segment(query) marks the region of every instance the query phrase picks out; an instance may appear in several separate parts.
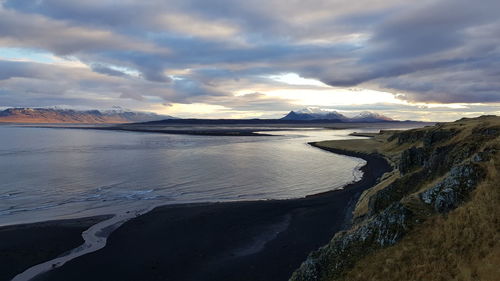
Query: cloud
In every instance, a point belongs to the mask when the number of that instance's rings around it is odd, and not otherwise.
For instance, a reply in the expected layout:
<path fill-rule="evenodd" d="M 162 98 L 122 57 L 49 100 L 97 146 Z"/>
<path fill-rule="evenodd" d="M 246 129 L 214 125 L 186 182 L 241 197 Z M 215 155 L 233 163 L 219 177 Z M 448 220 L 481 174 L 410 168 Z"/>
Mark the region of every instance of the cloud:
<path fill-rule="evenodd" d="M 215 102 L 226 107 L 231 108 L 234 110 L 247 111 L 269 111 L 286 112 L 293 108 L 297 106 L 292 99 L 286 99 L 275 97 L 270 97 L 264 94 L 260 93 L 252 93 L 233 97 L 218 98 Z M 211 102 L 208 99 L 207 102 Z"/>
<path fill-rule="evenodd" d="M 34 93 L 55 84 L 55 91 L 44 91 L 45 100 L 64 98 L 67 104 L 75 96 L 75 103 L 85 100 L 96 105 L 105 102 L 125 103 L 135 101 L 145 104 L 208 103 L 240 110 L 270 111 L 296 104 L 296 100 L 264 96 L 268 89 L 312 90 L 315 86 L 286 84 L 267 78 L 293 72 L 304 78 L 322 81 L 334 89 L 354 87 L 390 92 L 411 103 L 500 103 L 500 37 L 499 2 L 495 0 L 470 1 L 462 0 L 431 0 L 402 3 L 394 0 L 360 1 L 321 0 L 307 1 L 256 0 L 246 1 L 216 0 L 212 1 L 192 0 L 113 1 L 109 0 L 72 1 L 58 0 L 7 0 L 0 3 L 0 46 L 40 50 L 62 59 L 71 58 L 85 64 L 87 68 L 62 68 L 56 65 L 0 61 L 0 92 L 18 103 L 34 101 Z M 237 95 L 245 89 L 248 95 Z"/>
<path fill-rule="evenodd" d="M 388 17 L 374 27 L 372 35 L 363 49 L 353 55 L 353 60 L 343 64 L 341 73 L 328 67 L 321 75 L 324 81 L 332 85 L 341 86 L 350 86 L 368 83 L 382 88 L 405 93 L 404 98 L 413 101 L 442 102 L 500 102 L 499 85 L 493 73 L 498 73 L 498 64 L 500 60 L 500 51 L 497 46 L 500 42 L 498 35 L 500 24 L 495 11 L 500 9 L 500 2 L 487 0 L 478 5 L 469 1 L 427 1 L 420 5 Z"/>
<path fill-rule="evenodd" d="M 105 74 L 113 76 L 126 76 L 127 74 L 121 71 L 119 71 L 117 70 L 102 64 L 91 64 L 91 67 L 92 71 L 103 74 Z"/>
<path fill-rule="evenodd" d="M 32 15 L 21 14 L 13 11 L 1 9 L 0 12 L 0 44 L 19 47 L 38 48 L 49 50 L 58 55 L 67 55 L 76 54 L 80 52 L 99 52 L 113 50 L 132 50 L 156 53 L 167 52 L 167 49 L 161 49 L 148 42 L 143 42 L 122 36 L 109 30 L 101 29 L 95 29 L 79 26 L 70 25 L 63 22 L 37 15 Z"/>

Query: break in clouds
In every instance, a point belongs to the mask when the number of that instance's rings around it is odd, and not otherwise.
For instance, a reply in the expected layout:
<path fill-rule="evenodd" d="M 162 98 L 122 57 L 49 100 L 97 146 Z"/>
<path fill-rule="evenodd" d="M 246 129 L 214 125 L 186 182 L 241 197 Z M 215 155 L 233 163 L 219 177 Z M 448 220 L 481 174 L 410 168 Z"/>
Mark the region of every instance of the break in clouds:
<path fill-rule="evenodd" d="M 285 96 L 271 96 L 260 93 L 275 89 L 316 89 L 314 85 L 291 85 L 268 78 L 288 73 L 295 73 L 304 78 L 318 80 L 334 89 L 357 88 L 394 93 L 399 100 L 405 101 L 404 110 L 412 103 L 451 103 L 480 104 L 484 108 L 495 108 L 486 104 L 500 103 L 500 2 L 496 0 L 466 1 L 462 0 L 406 1 L 274 1 L 270 0 L 232 1 L 227 0 L 129 1 L 6 0 L 0 2 L 0 106 L 34 106 L 65 105 L 97 107 L 125 104 L 147 109 L 149 105 L 194 104 L 202 103 L 238 111 L 286 111 L 298 106 L 297 102 Z M 237 93 L 243 89 L 252 89 L 252 93 L 243 95 Z"/>

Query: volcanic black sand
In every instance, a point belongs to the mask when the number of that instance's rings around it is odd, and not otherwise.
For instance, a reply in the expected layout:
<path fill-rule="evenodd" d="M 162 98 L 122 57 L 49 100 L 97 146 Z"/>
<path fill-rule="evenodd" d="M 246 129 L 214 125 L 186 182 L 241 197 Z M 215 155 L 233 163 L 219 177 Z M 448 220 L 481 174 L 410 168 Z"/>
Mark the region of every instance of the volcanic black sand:
<path fill-rule="evenodd" d="M 0 280 L 10 280 L 17 274 L 32 266 L 57 257 L 66 251 L 79 246 L 84 242 L 81 233 L 93 225 L 107 218 L 109 216 L 99 216 L 79 219 L 52 221 L 22 225 L 8 226 L 0 228 Z"/>
<path fill-rule="evenodd" d="M 310 252 L 325 244 L 340 230 L 345 226 L 354 205 L 362 191 L 374 185 L 380 176 L 391 169 L 384 159 L 376 155 L 365 155 L 343 151 L 334 152 L 366 159 L 368 164 L 362 168 L 364 175 L 361 181 L 346 186 L 343 190 L 328 192 L 301 199 L 177 205 L 160 207 L 126 223 L 111 235 L 105 248 L 73 260 L 60 267 L 39 276 L 35 280 L 59 281 L 78 280 L 108 281 L 191 280 L 243 281 L 248 280 L 280 281 L 288 279 L 293 271 L 304 261 Z M 24 257 L 32 259 L 40 254 L 37 248 L 30 248 L 30 243 L 44 243 L 44 248 L 63 252 L 78 244 L 77 233 L 86 227 L 75 230 L 63 228 L 67 222 L 60 222 L 61 226 L 31 227 L 25 226 L 14 231 L 8 238 L 0 237 L 2 242 L 18 245 L 15 251 L 7 252 L 9 256 L 19 260 Z M 46 232 L 50 233 L 54 228 L 59 232 L 58 238 L 49 240 L 36 238 Z M 2 266 L 2 276 L 12 276 L 15 270 Z"/>

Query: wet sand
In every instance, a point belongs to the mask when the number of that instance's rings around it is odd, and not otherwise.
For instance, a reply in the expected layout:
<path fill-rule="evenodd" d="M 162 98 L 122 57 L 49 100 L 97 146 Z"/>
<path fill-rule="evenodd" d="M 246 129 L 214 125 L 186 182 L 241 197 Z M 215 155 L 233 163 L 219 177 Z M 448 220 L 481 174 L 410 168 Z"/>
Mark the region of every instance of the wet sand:
<path fill-rule="evenodd" d="M 354 205 L 362 191 L 372 186 L 381 175 L 391 169 L 386 161 L 377 155 L 363 155 L 356 153 L 341 151 L 335 152 L 366 159 L 367 165 L 362 168 L 364 175 L 361 181 L 347 186 L 343 190 L 328 192 L 301 199 L 242 202 L 175 205 L 159 207 L 146 214 L 126 222 L 111 235 L 105 248 L 70 261 L 63 266 L 38 276 L 36 280 L 64 281 L 71 280 L 119 280 L 123 281 L 174 280 L 204 280 L 231 281 L 257 280 L 274 281 L 287 280 L 291 274 L 307 256 L 310 252 L 327 243 L 335 233 L 344 228 L 349 219 Z M 57 227 L 60 238 L 40 241 L 48 249 L 56 249 L 57 244 L 64 243 L 69 246 L 60 252 L 70 249 L 69 245 L 76 242 L 77 231 L 63 230 L 66 225 L 75 222 L 62 221 L 58 224 L 44 228 L 27 225 L 19 229 L 14 229 L 8 241 L 15 244 L 22 240 L 34 241 L 40 232 L 51 232 L 52 228 Z M 9 256 L 19 259 L 16 255 L 38 256 L 39 252 L 28 247 L 24 249 L 20 246 L 16 251 L 8 252 Z M 5 276 L 14 272 L 9 268 Z"/>

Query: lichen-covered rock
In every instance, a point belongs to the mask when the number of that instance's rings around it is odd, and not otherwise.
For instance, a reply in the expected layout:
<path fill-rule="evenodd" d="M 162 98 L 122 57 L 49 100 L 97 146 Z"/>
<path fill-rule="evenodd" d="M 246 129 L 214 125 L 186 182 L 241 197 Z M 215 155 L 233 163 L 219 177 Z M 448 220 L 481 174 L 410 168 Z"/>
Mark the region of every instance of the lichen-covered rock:
<path fill-rule="evenodd" d="M 449 174 L 446 178 L 429 189 L 421 193 L 420 196 L 423 202 L 432 206 L 437 212 L 444 213 L 456 208 L 464 201 L 468 198 L 469 194 L 477 185 L 484 174 L 483 168 L 476 164 L 468 163 L 452 168 Z"/>
<path fill-rule="evenodd" d="M 425 161 L 423 166 L 428 172 L 429 176 L 438 175 L 443 174 L 449 170 L 449 166 L 451 152 L 454 148 L 454 146 L 441 146 L 433 149 L 430 153 L 428 157 Z"/>
<path fill-rule="evenodd" d="M 486 121 L 472 127 L 466 124 L 469 120 L 465 119 L 456 124 L 438 124 L 434 126 L 394 133 L 388 140 L 390 152 L 399 151 L 393 147 L 403 150 L 399 158 L 394 157 L 401 176 L 373 190 L 364 200 L 368 200 L 367 209 L 351 230 L 338 233 L 329 244 L 312 253 L 291 278 L 292 281 L 332 281 L 340 277 L 366 255 L 385 247 L 395 244 L 415 225 L 423 221 L 431 214 L 446 213 L 458 207 L 469 198 L 470 194 L 486 175 L 485 162 L 490 161 L 498 149 L 498 144 L 486 143 L 495 138 L 500 137 L 500 126 Z M 481 117 L 485 120 L 492 117 Z M 362 208 L 366 208 L 365 201 Z"/>
<path fill-rule="evenodd" d="M 409 131 L 405 131 L 398 133 L 396 133 L 388 139 L 388 141 L 392 141 L 397 138 L 399 144 L 409 143 L 413 143 L 421 141 L 426 132 L 421 130 L 407 130 Z"/>
<path fill-rule="evenodd" d="M 427 131 L 423 139 L 423 143 L 425 147 L 428 147 L 433 145 L 433 144 L 447 140 L 449 140 L 458 133 L 458 131 L 454 129 L 444 130 L 446 129 L 434 129 L 436 130 Z"/>
<path fill-rule="evenodd" d="M 476 135 L 482 136 L 488 138 L 494 138 L 500 136 L 500 128 L 498 127 L 489 127 L 485 126 L 487 127 L 476 128 L 473 130 L 473 134 Z"/>
<path fill-rule="evenodd" d="M 413 143 L 422 142 L 426 148 L 440 142 L 450 139 L 458 133 L 458 130 L 452 129 L 443 129 L 441 125 L 437 125 L 434 129 L 430 130 L 419 130 L 421 129 L 410 130 L 398 133 L 395 134 L 388 139 L 390 142 L 397 138 L 398 144 Z"/>
<path fill-rule="evenodd" d="M 478 143 L 472 142 L 466 142 L 464 141 L 458 145 L 454 144 L 443 146 L 439 146 L 435 147 L 424 162 L 423 167 L 426 170 L 429 177 L 437 177 L 441 176 L 445 174 L 453 167 L 459 165 L 464 161 L 469 158 L 476 153 L 479 149 Z"/>
<path fill-rule="evenodd" d="M 482 151 L 484 152 L 479 152 L 472 156 L 472 161 L 476 163 L 481 162 L 489 161 L 490 160 L 492 156 L 494 151 Z"/>
<path fill-rule="evenodd" d="M 428 152 L 426 149 L 422 148 L 418 148 L 414 146 L 412 146 L 412 147 L 404 151 L 401 155 L 399 163 L 399 170 L 402 174 L 406 174 L 413 170 L 417 168 L 419 168 L 423 165 L 427 158 Z"/>
<path fill-rule="evenodd" d="M 336 235 L 329 244 L 312 253 L 296 272 L 295 271 L 290 280 L 295 281 L 317 281 L 328 280 L 339 275 L 347 268 L 351 267 L 357 259 L 380 248 L 392 245 L 398 241 L 410 230 L 414 223 L 414 216 L 412 212 L 399 202 L 393 204 L 383 211 L 355 229 L 350 231 L 342 232 Z"/>
<path fill-rule="evenodd" d="M 464 161 L 466 159 L 470 158 L 475 153 L 479 150 L 480 146 L 478 142 L 467 142 L 463 141 L 460 145 L 455 145 L 454 148 L 451 153 L 449 158 L 448 165 L 453 166 L 457 165 Z"/>
<path fill-rule="evenodd" d="M 414 192 L 418 190 L 421 184 L 427 176 L 427 172 L 424 170 L 420 170 L 407 175 L 403 177 L 396 180 L 383 189 L 380 190 L 370 197 L 368 204 L 369 211 L 368 212 L 369 216 L 372 216 L 384 210 L 389 206 L 395 202 L 400 200 L 407 195 Z"/>

